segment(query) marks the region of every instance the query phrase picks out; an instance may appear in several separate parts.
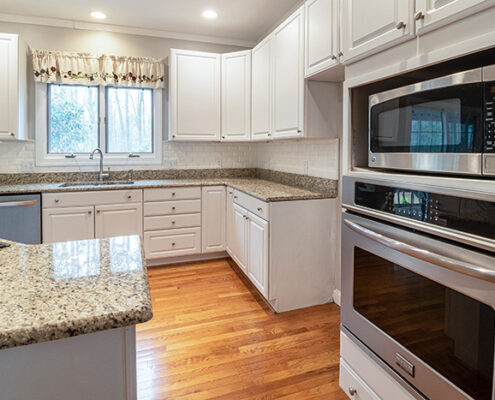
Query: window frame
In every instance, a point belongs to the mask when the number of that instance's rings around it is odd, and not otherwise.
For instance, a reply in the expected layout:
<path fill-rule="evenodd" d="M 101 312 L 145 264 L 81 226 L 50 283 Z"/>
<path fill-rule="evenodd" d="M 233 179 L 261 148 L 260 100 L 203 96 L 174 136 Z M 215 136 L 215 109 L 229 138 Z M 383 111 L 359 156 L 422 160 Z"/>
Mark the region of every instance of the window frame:
<path fill-rule="evenodd" d="M 99 94 L 99 107 L 98 138 L 99 146 L 104 155 L 104 162 L 105 166 L 119 166 L 119 167 L 162 164 L 162 100 L 163 90 L 159 89 L 152 89 L 152 133 L 153 153 L 138 153 L 140 157 L 130 157 L 130 153 L 107 153 L 107 108 L 106 106 L 107 86 L 98 86 Z M 44 83 L 35 83 L 35 130 L 36 152 L 36 166 L 70 166 L 74 167 L 85 166 L 97 166 L 98 160 L 89 160 L 89 153 L 78 153 L 72 156 L 71 153 L 62 153 L 56 154 L 48 153 L 48 115 L 49 109 L 48 88 L 48 84 Z"/>

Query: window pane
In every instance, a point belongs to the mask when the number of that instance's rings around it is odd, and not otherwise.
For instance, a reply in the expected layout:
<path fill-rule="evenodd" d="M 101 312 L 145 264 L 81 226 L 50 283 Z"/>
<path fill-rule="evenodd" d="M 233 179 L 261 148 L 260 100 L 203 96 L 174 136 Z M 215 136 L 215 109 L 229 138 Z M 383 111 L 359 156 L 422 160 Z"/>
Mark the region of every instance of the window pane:
<path fill-rule="evenodd" d="M 153 152 L 152 106 L 152 89 L 120 88 L 109 87 L 107 90 L 107 152 L 140 153 L 149 153 Z"/>
<path fill-rule="evenodd" d="M 79 153 L 90 152 L 98 146 L 98 87 L 50 84 L 48 90 L 49 103 L 48 122 L 48 153 Z"/>

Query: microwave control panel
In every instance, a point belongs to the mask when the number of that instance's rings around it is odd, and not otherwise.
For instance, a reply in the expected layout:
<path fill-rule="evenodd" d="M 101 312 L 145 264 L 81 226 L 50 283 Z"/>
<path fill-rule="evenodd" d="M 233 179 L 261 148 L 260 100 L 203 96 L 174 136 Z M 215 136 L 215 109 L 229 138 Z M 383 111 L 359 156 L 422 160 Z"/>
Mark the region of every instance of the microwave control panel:
<path fill-rule="evenodd" d="M 444 227 L 488 238 L 495 239 L 495 202 L 485 201 L 414 190 L 384 186 L 361 182 L 356 182 L 354 203 L 359 206 L 438 226 Z"/>
<path fill-rule="evenodd" d="M 484 142 L 484 153 L 495 153 L 495 83 L 492 82 L 491 84 L 485 84 L 485 126 L 483 142 Z"/>

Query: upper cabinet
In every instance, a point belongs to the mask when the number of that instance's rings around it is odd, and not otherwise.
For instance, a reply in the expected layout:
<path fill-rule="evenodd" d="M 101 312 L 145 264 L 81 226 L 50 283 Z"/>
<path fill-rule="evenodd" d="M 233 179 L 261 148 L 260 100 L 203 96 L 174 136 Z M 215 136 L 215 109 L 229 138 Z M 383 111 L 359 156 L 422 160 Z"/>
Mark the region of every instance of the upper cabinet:
<path fill-rule="evenodd" d="M 459 19 L 478 12 L 484 9 L 495 5 L 495 0 L 416 0 L 416 11 L 414 17 L 416 21 L 416 31 L 418 35 L 422 34 L 445 25 Z"/>
<path fill-rule="evenodd" d="M 0 71 L 3 71 L 0 75 L 0 140 L 24 140 L 27 138 L 26 119 L 27 114 L 26 109 L 27 96 L 26 89 L 26 60 L 27 58 L 25 45 L 19 39 L 18 35 L 8 34 L 0 34 Z"/>
<path fill-rule="evenodd" d="M 339 0 L 307 0 L 305 4 L 305 77 L 311 76 L 340 64 L 340 58 L 343 54 L 340 47 L 340 43 Z"/>
<path fill-rule="evenodd" d="M 406 40 L 414 36 L 413 20 L 413 2 L 410 0 L 347 0 L 343 2 L 343 17 L 342 21 L 343 27 L 342 31 L 343 37 L 344 54 L 343 59 L 345 62 L 362 58 Z M 432 0 L 426 0 L 431 4 Z"/>
<path fill-rule="evenodd" d="M 222 62 L 222 78 L 221 83 L 222 87 L 221 98 L 222 128 L 221 126 L 222 137 L 222 141 L 246 141 L 250 139 L 251 131 L 251 50 L 222 54 L 221 58 Z"/>
<path fill-rule="evenodd" d="M 220 141 L 221 123 L 220 82 L 221 58 L 219 54 L 171 49 L 170 60 L 170 95 L 170 140 Z"/>

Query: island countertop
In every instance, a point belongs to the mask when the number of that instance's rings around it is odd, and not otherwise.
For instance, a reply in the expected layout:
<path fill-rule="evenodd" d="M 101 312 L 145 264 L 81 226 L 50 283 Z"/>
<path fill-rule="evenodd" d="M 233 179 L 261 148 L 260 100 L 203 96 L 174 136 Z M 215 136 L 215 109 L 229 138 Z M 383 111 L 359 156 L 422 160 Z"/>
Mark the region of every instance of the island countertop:
<path fill-rule="evenodd" d="M 142 323 L 152 319 L 152 313 L 148 278 L 139 236 L 135 235 L 110 238 L 35 245 L 28 245 L 7 241 L 12 246 L 0 249 L 0 349 L 4 349 L 85 334 Z"/>

